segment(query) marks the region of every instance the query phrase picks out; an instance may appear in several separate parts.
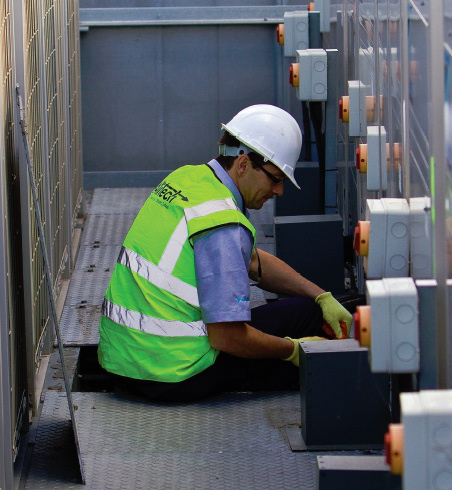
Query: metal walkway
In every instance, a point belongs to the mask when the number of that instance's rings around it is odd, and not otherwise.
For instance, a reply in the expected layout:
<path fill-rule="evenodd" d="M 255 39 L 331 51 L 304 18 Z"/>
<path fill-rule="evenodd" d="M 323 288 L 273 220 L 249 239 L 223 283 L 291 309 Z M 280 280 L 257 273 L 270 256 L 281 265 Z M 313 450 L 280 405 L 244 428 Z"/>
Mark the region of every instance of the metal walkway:
<path fill-rule="evenodd" d="M 321 453 L 292 451 L 288 437 L 290 431 L 299 430 L 301 419 L 299 394 L 294 392 L 270 393 L 233 393 L 190 404 L 156 404 L 129 396 L 103 392 L 73 392 L 81 455 L 86 479 L 86 489 L 196 489 L 205 488 L 228 489 L 316 489 L 316 456 Z M 97 345 L 101 302 L 123 239 L 137 212 L 149 193 L 150 189 L 96 189 L 93 195 L 85 225 L 75 269 L 73 273 L 60 323 L 64 345 L 76 353 L 79 347 Z M 42 409 L 32 443 L 24 489 L 82 488 L 66 394 L 52 387 L 44 390 Z M 271 224 L 272 208 L 268 207 L 251 218 L 258 227 L 258 241 L 261 247 L 271 251 L 272 238 L 261 229 Z M 254 288 L 253 305 L 265 302 L 264 295 Z"/>

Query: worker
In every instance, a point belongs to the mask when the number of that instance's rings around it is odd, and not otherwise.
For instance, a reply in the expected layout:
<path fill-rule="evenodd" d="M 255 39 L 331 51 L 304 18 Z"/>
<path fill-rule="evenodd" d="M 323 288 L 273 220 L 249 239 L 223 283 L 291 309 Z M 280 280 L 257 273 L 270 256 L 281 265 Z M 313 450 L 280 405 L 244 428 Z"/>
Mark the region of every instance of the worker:
<path fill-rule="evenodd" d="M 106 293 L 102 308 L 98 356 L 101 366 L 110 373 L 117 388 L 142 395 L 153 400 L 190 401 L 223 391 L 292 389 L 297 387 L 299 355 L 299 339 L 314 340 L 348 337 L 352 316 L 331 294 L 302 276 L 278 258 L 256 247 L 256 231 L 247 216 L 247 209 L 260 209 L 268 199 L 282 195 L 286 178 L 299 188 L 293 173 L 301 150 L 302 136 L 296 120 L 285 111 L 272 105 L 258 104 L 244 109 L 222 126 L 224 133 L 220 141 L 218 156 L 206 164 L 181 167 L 170 174 L 152 192 L 139 212 L 126 237 Z M 250 279 L 262 289 L 281 294 L 284 298 L 250 309 Z"/>

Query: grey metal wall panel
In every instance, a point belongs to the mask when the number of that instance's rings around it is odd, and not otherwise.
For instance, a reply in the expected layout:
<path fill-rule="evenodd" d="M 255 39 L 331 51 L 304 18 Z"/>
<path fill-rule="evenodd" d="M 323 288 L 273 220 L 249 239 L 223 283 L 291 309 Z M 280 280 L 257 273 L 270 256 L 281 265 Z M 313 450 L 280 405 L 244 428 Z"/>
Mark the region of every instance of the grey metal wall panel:
<path fill-rule="evenodd" d="M 93 28 L 81 35 L 82 45 L 84 155 L 85 171 L 158 170 L 172 170 L 183 164 L 204 162 L 217 155 L 217 142 L 220 135 L 219 122 L 226 122 L 243 107 L 256 103 L 277 103 L 276 73 L 281 59 L 275 45 L 274 26 L 207 26 L 194 27 Z"/>
<path fill-rule="evenodd" d="M 11 328 L 10 317 L 10 292 L 11 286 L 8 274 L 10 267 L 9 241 L 10 237 L 7 219 L 8 187 L 8 173 L 7 168 L 11 163 L 8 158 L 7 150 L 5 146 L 4 135 L 9 132 L 10 128 L 4 126 L 7 121 L 7 110 L 5 102 L 9 104 L 9 91 L 5 90 L 4 81 L 8 80 L 11 67 L 10 62 L 11 47 L 7 32 L 10 26 L 10 6 L 8 1 L 0 11 L 0 77 L 2 89 L 0 93 L 0 133 L 2 137 L 0 141 L 0 264 L 0 396 L 0 429 L 2 436 L 0 440 L 0 487 L 12 487 L 13 481 L 13 428 L 14 422 L 17 418 L 13 408 L 11 376 L 12 367 L 11 358 L 11 341 L 9 333 Z"/>
<path fill-rule="evenodd" d="M 1 444 L 5 447 L 4 458 L 0 463 L 11 461 L 17 455 L 21 431 L 28 428 L 27 411 L 28 407 L 25 353 L 23 278 L 21 218 L 20 213 L 20 192 L 19 165 L 15 136 L 15 84 L 12 4 L 7 0 L 0 9 L 0 186 L 0 214 L 2 222 L 0 226 L 0 252 L 1 270 L 0 301 L 1 357 L 2 393 L 0 397 L 1 410 L 4 417 L 0 424 L 9 424 L 9 427 L 0 428 L 5 437 Z M 5 475 L 10 477 L 10 469 L 5 467 Z"/>
<path fill-rule="evenodd" d="M 190 2 L 183 0 L 80 0 L 80 8 L 120 8 L 135 7 L 139 8 L 146 7 L 199 7 L 222 6 L 252 6 L 275 5 L 301 5 L 305 6 L 309 3 L 307 1 L 281 0 L 222 0 L 194 0 Z"/>

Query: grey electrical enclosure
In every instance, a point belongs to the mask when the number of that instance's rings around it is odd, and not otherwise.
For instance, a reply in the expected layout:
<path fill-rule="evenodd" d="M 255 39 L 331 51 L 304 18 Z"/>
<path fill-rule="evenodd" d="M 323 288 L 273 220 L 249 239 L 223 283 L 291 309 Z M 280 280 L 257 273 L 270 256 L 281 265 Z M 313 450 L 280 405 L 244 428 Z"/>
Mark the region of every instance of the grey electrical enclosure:
<path fill-rule="evenodd" d="M 319 197 L 319 167 L 318 162 L 299 162 L 296 167 L 294 173 L 295 178 L 301 189 L 298 189 L 289 183 L 284 184 L 284 192 L 282 196 L 275 196 L 275 216 L 315 215 L 320 214 Z"/>
<path fill-rule="evenodd" d="M 383 456 L 363 455 L 355 456 L 323 455 L 317 457 L 317 490 L 333 490 L 342 489 L 365 490 L 402 490 L 402 481 L 400 476 L 391 474 Z"/>
<path fill-rule="evenodd" d="M 367 349 L 360 347 L 358 342 L 351 339 L 346 340 L 305 342 L 300 343 L 300 383 L 302 416 L 301 421 L 301 431 L 307 449 L 361 449 L 382 448 L 386 431 L 390 422 L 390 385 L 389 374 L 371 374 L 367 357 Z"/>
<path fill-rule="evenodd" d="M 274 231 L 276 255 L 290 265 L 298 272 L 311 281 L 317 284 L 324 289 L 335 294 L 343 294 L 345 289 L 344 280 L 344 254 L 342 218 L 338 215 L 310 215 L 308 216 L 287 216 L 274 218 Z"/>

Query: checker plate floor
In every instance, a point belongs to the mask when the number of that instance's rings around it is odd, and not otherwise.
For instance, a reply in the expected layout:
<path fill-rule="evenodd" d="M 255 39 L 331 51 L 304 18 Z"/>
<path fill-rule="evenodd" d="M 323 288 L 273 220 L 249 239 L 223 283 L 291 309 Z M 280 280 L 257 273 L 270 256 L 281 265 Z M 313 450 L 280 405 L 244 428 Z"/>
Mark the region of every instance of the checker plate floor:
<path fill-rule="evenodd" d="M 189 404 L 157 404 L 124 395 L 108 393 L 73 393 L 79 440 L 87 488 L 94 489 L 255 489 L 315 489 L 316 457 L 320 453 L 292 452 L 284 429 L 298 427 L 300 422 L 299 394 L 295 392 L 267 393 L 238 393 L 224 394 L 201 402 Z M 26 487 L 30 489 L 71 488 L 83 488 L 79 478 L 77 455 L 69 449 L 72 435 L 65 393 L 47 392 L 45 399 Z"/>
<path fill-rule="evenodd" d="M 101 316 L 101 305 L 82 306 L 65 306 L 60 321 L 60 326 L 63 344 L 65 346 L 92 346 L 99 344 L 99 324 Z M 56 340 L 54 345 L 57 345 Z"/>
<path fill-rule="evenodd" d="M 113 214 L 118 211 L 118 207 L 122 213 L 137 213 L 146 200 L 153 188 L 98 188 L 94 190 L 90 212 L 92 214 L 96 213 L 101 214 Z"/>

